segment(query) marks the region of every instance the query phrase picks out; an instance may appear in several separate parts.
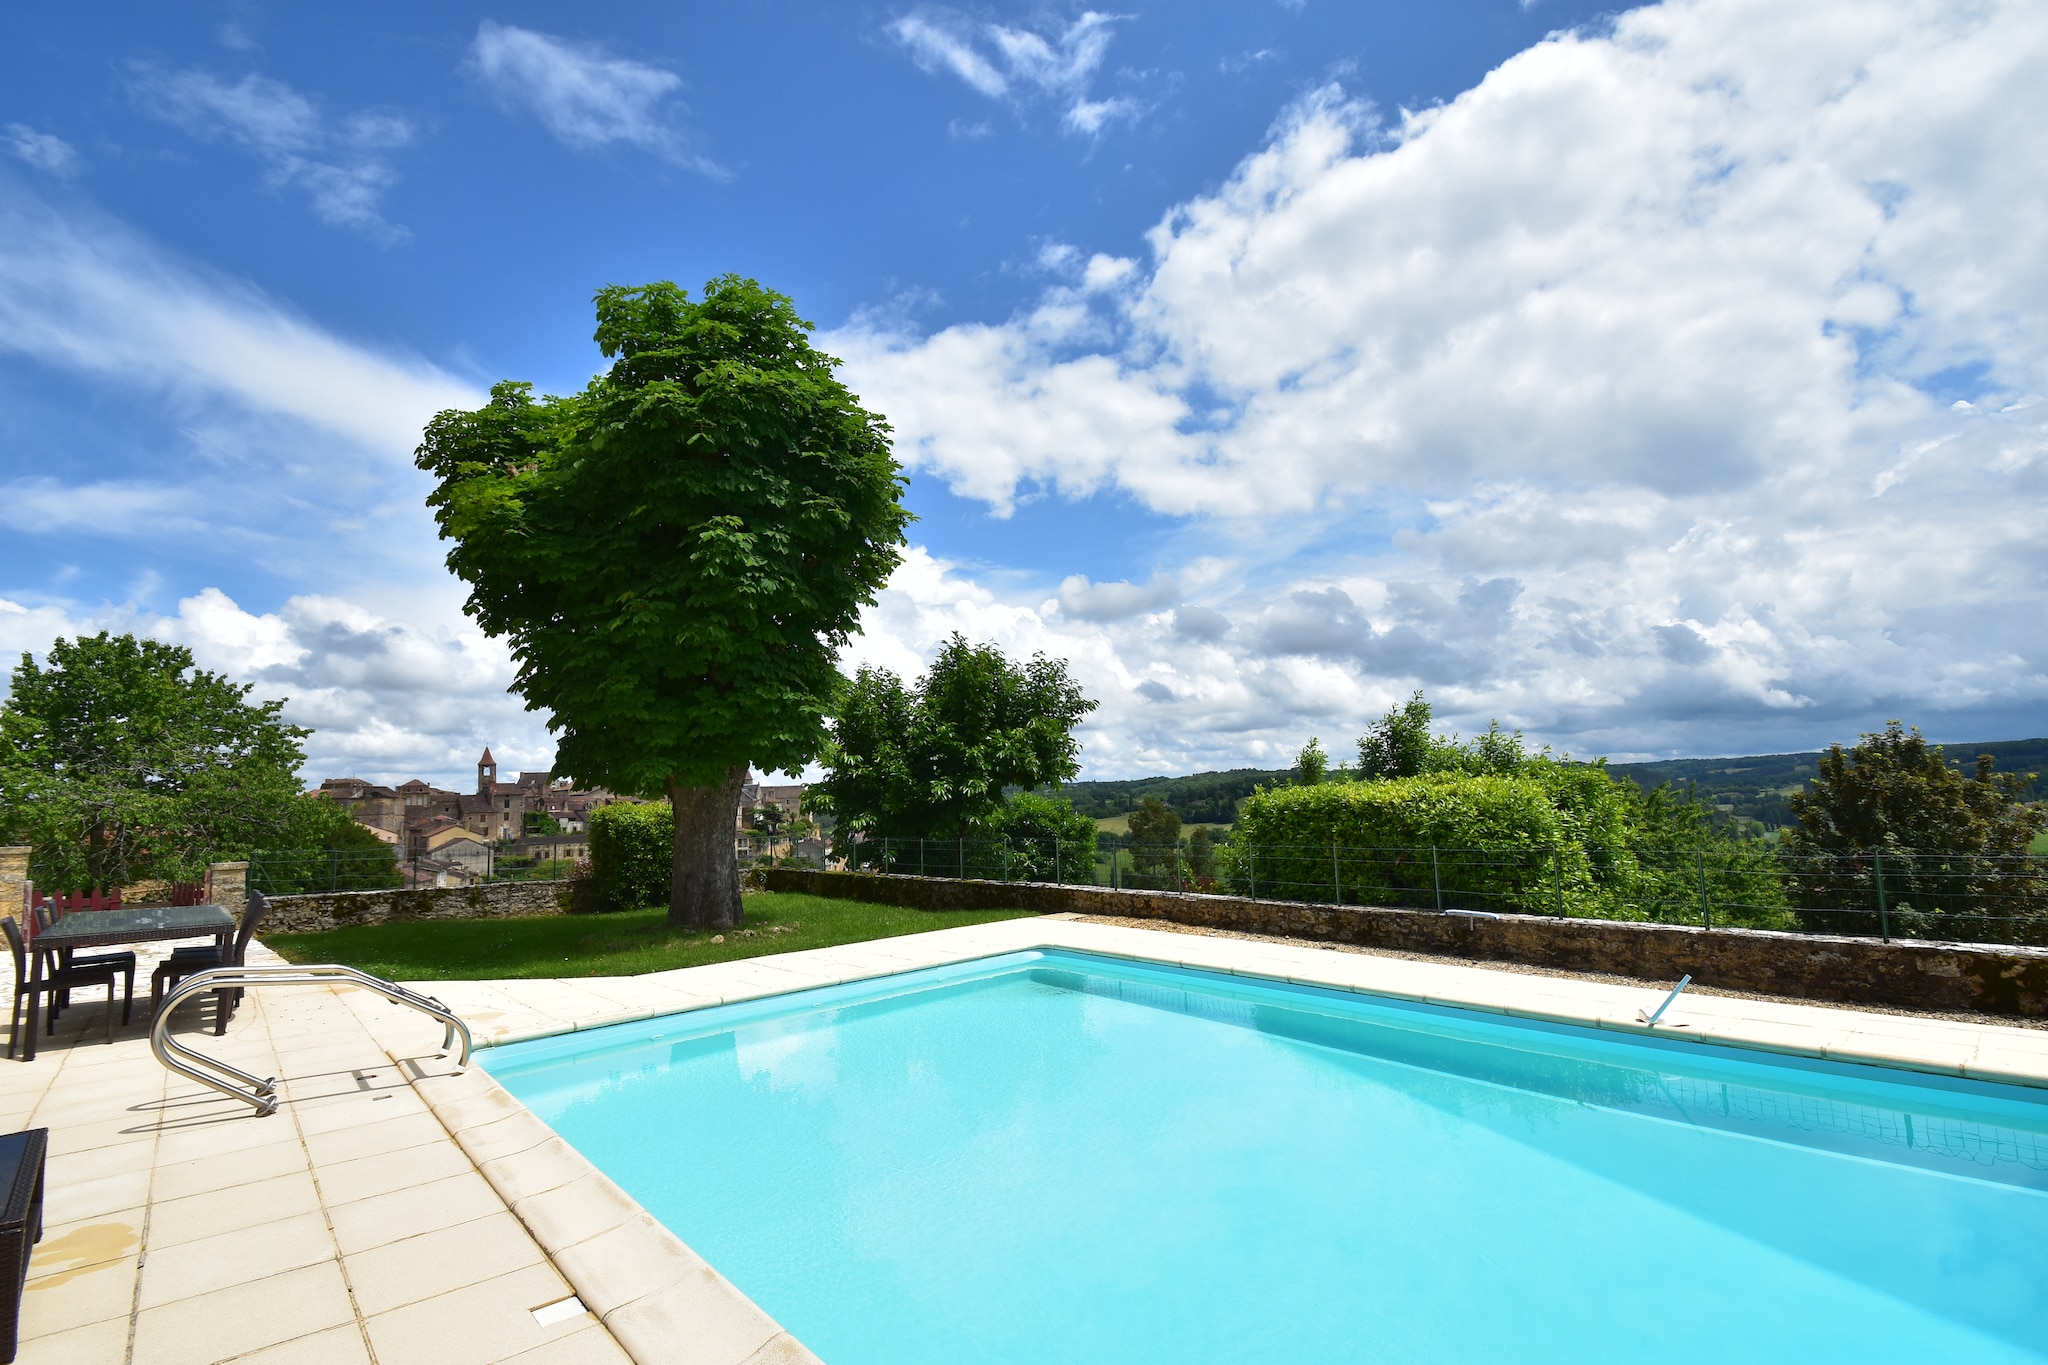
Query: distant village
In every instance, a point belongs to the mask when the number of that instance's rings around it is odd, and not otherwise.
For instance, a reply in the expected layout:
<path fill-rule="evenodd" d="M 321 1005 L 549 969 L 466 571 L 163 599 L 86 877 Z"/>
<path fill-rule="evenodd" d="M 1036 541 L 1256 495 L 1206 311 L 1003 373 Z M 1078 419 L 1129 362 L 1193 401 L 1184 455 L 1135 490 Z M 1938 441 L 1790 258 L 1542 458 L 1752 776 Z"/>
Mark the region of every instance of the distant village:
<path fill-rule="evenodd" d="M 417 778 L 389 787 L 349 776 L 323 780 L 314 795 L 347 807 L 356 821 L 393 847 L 410 886 L 467 885 L 489 880 L 513 866 L 541 870 L 548 864 L 572 864 L 587 858 L 590 812 L 614 802 L 639 800 L 597 788 L 580 788 L 569 778 L 551 780 L 547 772 L 521 771 L 513 782 L 500 781 L 496 762 L 488 746 L 477 761 L 477 784 L 473 794 L 443 789 Z M 735 836 L 743 862 L 770 855 L 808 857 L 822 865 L 826 848 L 803 813 L 803 784 L 763 785 L 750 776 L 742 790 Z"/>

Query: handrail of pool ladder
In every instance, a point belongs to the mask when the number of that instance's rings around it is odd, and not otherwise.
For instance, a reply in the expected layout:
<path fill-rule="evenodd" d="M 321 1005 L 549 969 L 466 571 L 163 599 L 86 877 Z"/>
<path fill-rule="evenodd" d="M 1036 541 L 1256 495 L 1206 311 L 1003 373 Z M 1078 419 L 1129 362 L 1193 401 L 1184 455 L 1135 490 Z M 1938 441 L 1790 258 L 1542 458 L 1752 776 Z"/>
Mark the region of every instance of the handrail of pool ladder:
<path fill-rule="evenodd" d="M 261 1117 L 277 1112 L 275 1078 L 260 1078 L 223 1061 L 200 1054 L 169 1035 L 168 1026 L 172 1011 L 186 1000 L 212 991 L 270 985 L 347 985 L 369 990 L 393 1002 L 432 1016 L 444 1024 L 444 1051 L 461 1038 L 459 1068 L 468 1066 L 473 1045 L 468 1026 L 441 1001 L 341 964 L 277 964 L 212 968 L 187 977 L 170 992 L 152 1023 L 150 1038 L 153 1053 L 166 1068 L 251 1105 Z M 245 1090 L 220 1076 L 241 1082 Z"/>

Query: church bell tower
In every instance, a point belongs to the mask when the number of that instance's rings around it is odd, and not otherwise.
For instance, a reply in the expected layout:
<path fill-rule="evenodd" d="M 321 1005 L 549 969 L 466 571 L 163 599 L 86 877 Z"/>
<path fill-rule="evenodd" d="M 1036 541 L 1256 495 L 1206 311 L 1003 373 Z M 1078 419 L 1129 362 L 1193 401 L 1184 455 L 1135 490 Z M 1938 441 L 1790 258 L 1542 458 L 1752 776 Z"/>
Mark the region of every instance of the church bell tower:
<path fill-rule="evenodd" d="M 479 795 L 490 796 L 496 781 L 496 763 L 488 747 L 484 751 L 477 765 L 478 785 L 477 791 Z"/>

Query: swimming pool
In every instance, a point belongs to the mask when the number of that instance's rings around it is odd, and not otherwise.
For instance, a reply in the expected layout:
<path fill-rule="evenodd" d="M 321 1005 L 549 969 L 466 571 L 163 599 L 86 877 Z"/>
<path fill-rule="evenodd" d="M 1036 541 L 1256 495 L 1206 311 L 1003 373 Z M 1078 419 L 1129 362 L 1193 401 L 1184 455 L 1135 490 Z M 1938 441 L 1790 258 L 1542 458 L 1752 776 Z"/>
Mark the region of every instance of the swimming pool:
<path fill-rule="evenodd" d="M 479 1060 L 503 1084 L 830 1365 L 1340 1361 L 1635 1362 L 2048 1360 L 2048 1097 L 2019 1088 L 1632 1037 L 1058 951 L 1035 951 L 487 1050 Z"/>

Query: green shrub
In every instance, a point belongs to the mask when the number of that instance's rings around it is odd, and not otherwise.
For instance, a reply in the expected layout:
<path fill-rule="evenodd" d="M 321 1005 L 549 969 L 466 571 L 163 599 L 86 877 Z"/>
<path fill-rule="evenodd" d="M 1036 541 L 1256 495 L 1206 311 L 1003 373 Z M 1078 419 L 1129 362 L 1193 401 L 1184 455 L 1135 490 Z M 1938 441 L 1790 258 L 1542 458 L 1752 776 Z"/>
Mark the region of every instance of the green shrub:
<path fill-rule="evenodd" d="M 1256 792 L 1243 806 L 1236 836 L 1218 858 L 1233 888 L 1267 897 L 1427 907 L 1439 886 L 1456 906 L 1522 913 L 1556 913 L 1560 886 L 1572 912 L 1587 913 L 1597 892 L 1584 846 L 1571 838 L 1543 782 L 1534 778 L 1432 773 L 1411 777 Z M 1431 864 L 1430 848 L 1486 851 L 1486 855 Z"/>
<path fill-rule="evenodd" d="M 1004 874 L 1012 879 L 1063 882 L 1092 879 L 1098 829 L 1093 820 L 1077 812 L 1069 800 L 1026 792 L 1013 795 L 985 823 L 985 833 L 1008 840 L 1009 861 Z"/>
<path fill-rule="evenodd" d="M 1512 777 L 1437 771 L 1411 777 L 1261 791 L 1246 801 L 1234 839 L 1219 852 L 1218 863 L 1232 889 L 1265 897 L 1419 908 L 1454 908 L 1699 924 L 1703 884 L 1717 924 L 1789 928 L 1793 922 L 1768 849 L 1726 843 L 1697 830 L 1691 847 L 1671 847 L 1666 823 L 1642 826 L 1641 799 L 1597 765 L 1565 765 L 1537 758 Z"/>
<path fill-rule="evenodd" d="M 643 804 L 616 803 L 594 810 L 589 817 L 589 846 L 592 877 L 600 903 L 607 909 L 630 910 L 667 902 L 672 879 L 674 824 L 671 808 L 666 802 Z"/>

